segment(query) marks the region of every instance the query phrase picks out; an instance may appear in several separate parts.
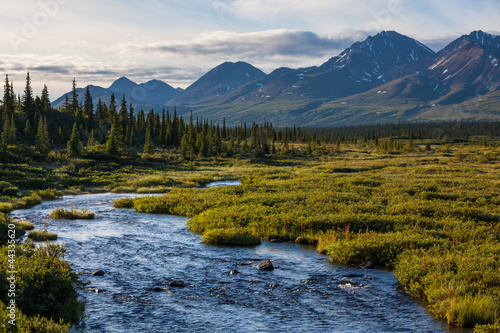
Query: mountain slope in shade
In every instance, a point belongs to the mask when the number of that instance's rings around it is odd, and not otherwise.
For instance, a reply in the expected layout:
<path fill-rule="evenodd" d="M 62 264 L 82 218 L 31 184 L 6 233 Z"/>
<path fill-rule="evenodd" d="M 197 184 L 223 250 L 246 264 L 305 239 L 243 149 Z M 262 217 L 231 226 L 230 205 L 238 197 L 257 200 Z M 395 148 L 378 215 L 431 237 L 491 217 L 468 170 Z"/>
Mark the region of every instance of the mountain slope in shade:
<path fill-rule="evenodd" d="M 170 105 L 186 105 L 211 104 L 220 99 L 221 96 L 225 95 L 239 87 L 250 82 L 263 78 L 266 74 L 260 70 L 249 64 L 244 62 L 226 62 L 209 71 L 180 94 L 169 102 Z"/>

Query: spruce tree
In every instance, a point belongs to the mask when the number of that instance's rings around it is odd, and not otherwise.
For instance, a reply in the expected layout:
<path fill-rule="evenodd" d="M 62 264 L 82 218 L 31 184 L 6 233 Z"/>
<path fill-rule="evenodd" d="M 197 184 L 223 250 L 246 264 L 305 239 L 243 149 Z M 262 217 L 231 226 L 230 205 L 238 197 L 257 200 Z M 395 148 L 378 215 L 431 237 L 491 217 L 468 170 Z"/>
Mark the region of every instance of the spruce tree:
<path fill-rule="evenodd" d="M 16 144 L 17 142 L 17 130 L 14 117 L 14 114 L 11 114 L 9 130 L 8 131 L 8 142 L 11 144 Z"/>
<path fill-rule="evenodd" d="M 95 139 L 94 130 L 95 129 L 91 129 L 90 136 L 87 142 L 87 148 L 90 150 L 94 148 L 97 144 L 97 140 Z"/>
<path fill-rule="evenodd" d="M 41 98 L 41 102 L 42 110 L 43 114 L 47 115 L 50 111 L 51 107 L 51 104 L 48 90 L 47 85 L 44 85 L 42 92 Z"/>
<path fill-rule="evenodd" d="M 72 82 L 72 92 L 71 103 L 70 107 L 72 112 L 75 114 L 77 113 L 79 105 L 78 100 L 78 94 L 76 88 L 76 79 L 74 78 Z"/>
<path fill-rule="evenodd" d="M 24 139 L 28 140 L 32 139 L 32 134 L 31 127 L 29 119 L 27 119 L 25 124 L 24 133 Z"/>
<path fill-rule="evenodd" d="M 8 75 L 6 75 L 4 88 L 3 105 L 3 109 L 2 120 L 6 116 L 10 117 L 10 115 L 14 110 L 14 104 L 13 106 L 14 100 L 14 96 L 11 96 L 11 84 L 10 86 Z"/>
<path fill-rule="evenodd" d="M 145 143 L 143 148 L 143 152 L 146 154 L 150 155 L 154 153 L 154 146 L 152 141 L 150 124 L 148 122 L 148 125 L 146 129 L 145 139 Z"/>
<path fill-rule="evenodd" d="M 94 109 L 92 97 L 91 95 L 89 86 L 87 86 L 85 92 L 85 96 L 83 110 L 84 116 L 86 120 L 86 127 L 91 130 L 94 126 Z"/>
<path fill-rule="evenodd" d="M 36 138 L 36 142 L 35 146 L 37 151 L 43 154 L 47 154 L 49 150 L 50 141 L 49 139 L 47 126 L 46 119 L 41 117 L 40 118 L 38 124 Z"/>
<path fill-rule="evenodd" d="M 2 131 L 1 136 L 1 140 L 2 148 L 7 146 L 10 142 L 10 128 L 11 130 L 10 121 L 10 117 L 8 116 L 4 113 L 3 119 L 4 118 Z"/>
<path fill-rule="evenodd" d="M 108 108 L 108 117 L 110 122 L 113 122 L 115 117 L 117 113 L 117 109 L 116 101 L 114 93 L 112 93 L 110 101 L 110 104 Z"/>
<path fill-rule="evenodd" d="M 80 143 L 79 132 L 78 127 L 76 122 L 75 122 L 73 127 L 71 136 L 67 144 L 67 153 L 69 156 L 78 155 L 80 154 Z"/>
<path fill-rule="evenodd" d="M 180 149 L 182 157 L 185 159 L 188 157 L 191 147 L 190 149 L 190 146 L 188 138 L 188 134 L 186 133 L 183 137 L 181 141 Z"/>
<path fill-rule="evenodd" d="M 111 155 L 117 155 L 119 152 L 119 147 L 117 143 L 116 134 L 116 126 L 115 122 L 113 122 L 106 141 L 106 152 Z"/>
<path fill-rule="evenodd" d="M 31 87 L 31 81 L 30 76 L 28 71 L 26 79 L 26 84 L 23 97 L 22 98 L 22 109 L 27 118 L 32 123 L 34 119 L 35 107 L 33 95 L 33 91 Z"/>

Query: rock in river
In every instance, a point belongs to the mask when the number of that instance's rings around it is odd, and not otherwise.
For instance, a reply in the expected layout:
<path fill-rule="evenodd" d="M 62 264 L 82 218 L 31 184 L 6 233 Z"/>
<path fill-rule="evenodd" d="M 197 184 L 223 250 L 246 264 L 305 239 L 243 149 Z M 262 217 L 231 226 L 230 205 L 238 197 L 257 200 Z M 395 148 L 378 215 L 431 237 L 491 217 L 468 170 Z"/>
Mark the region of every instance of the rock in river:
<path fill-rule="evenodd" d="M 358 268 L 366 269 L 370 269 L 374 268 L 374 266 L 373 262 L 369 261 L 365 262 L 359 265 Z"/>
<path fill-rule="evenodd" d="M 185 287 L 185 285 L 183 281 L 181 280 L 176 280 L 169 283 L 170 288 L 171 287 Z"/>
<path fill-rule="evenodd" d="M 257 267 L 258 270 L 263 270 L 270 271 L 274 270 L 274 267 L 271 261 L 267 259 L 258 264 Z"/>
<path fill-rule="evenodd" d="M 234 275 L 240 273 L 236 270 L 234 269 L 230 271 L 230 275 Z"/>
<path fill-rule="evenodd" d="M 97 270 L 95 271 L 90 275 L 95 276 L 102 276 L 106 273 L 105 272 L 101 270 Z"/>

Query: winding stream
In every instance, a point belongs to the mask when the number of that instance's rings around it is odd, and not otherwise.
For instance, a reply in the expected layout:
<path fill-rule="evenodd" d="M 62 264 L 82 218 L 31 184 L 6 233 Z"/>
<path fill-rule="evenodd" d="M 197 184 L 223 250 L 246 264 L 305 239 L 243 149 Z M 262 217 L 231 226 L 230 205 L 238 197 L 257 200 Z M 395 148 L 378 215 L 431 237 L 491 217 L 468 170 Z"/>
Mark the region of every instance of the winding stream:
<path fill-rule="evenodd" d="M 113 199 L 135 195 L 113 194 L 94 194 L 77 196 L 66 196 L 61 200 L 43 203 L 31 209 L 14 211 L 11 216 L 33 220 L 37 229 L 41 229 L 50 212 L 57 207 L 85 208 L 96 213 L 96 220 L 48 220 L 48 230 L 58 234 L 60 243 L 64 243 L 68 250 L 66 259 L 74 264 L 74 270 L 84 272 L 83 279 L 91 282 L 90 287 L 100 290 L 80 292 L 87 302 L 85 326 L 74 327 L 73 332 L 306 332 L 449 332 L 446 324 L 430 316 L 419 303 L 414 302 L 399 286 L 392 272 L 381 270 L 366 270 L 334 265 L 313 249 L 286 243 L 263 242 L 259 247 L 237 248 L 211 246 L 200 243 L 200 236 L 188 231 L 185 218 L 165 215 L 142 214 L 130 209 L 113 209 Z M 271 272 L 258 271 L 248 259 L 271 259 L 278 268 Z M 180 279 L 184 281 L 185 288 L 169 287 L 169 282 Z M 92 276 L 91 272 L 100 269 L 106 272 L 103 277 Z M 240 273 L 232 275 L 228 273 L 234 268 Z"/>

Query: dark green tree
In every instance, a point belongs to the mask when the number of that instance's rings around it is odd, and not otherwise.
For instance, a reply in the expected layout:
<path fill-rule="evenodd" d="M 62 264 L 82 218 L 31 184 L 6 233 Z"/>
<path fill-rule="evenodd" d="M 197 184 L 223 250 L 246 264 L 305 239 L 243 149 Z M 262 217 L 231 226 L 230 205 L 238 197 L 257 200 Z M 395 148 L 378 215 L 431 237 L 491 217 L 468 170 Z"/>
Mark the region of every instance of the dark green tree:
<path fill-rule="evenodd" d="M 94 128 L 94 107 L 92 97 L 91 95 L 89 86 L 87 86 L 85 90 L 85 96 L 83 110 L 84 116 L 86 120 L 86 126 L 89 130 L 90 129 Z"/>
<path fill-rule="evenodd" d="M 145 143 L 143 148 L 143 152 L 146 154 L 150 155 L 154 153 L 154 147 L 152 139 L 151 130 L 149 122 L 148 121 L 148 125 L 146 129 L 145 139 Z"/>
<path fill-rule="evenodd" d="M 80 155 L 80 140 L 78 126 L 76 122 L 75 122 L 73 126 L 72 133 L 70 138 L 67 144 L 67 154 L 70 156 L 76 156 Z"/>
<path fill-rule="evenodd" d="M 41 117 L 40 118 L 38 124 L 37 132 L 36 137 L 36 142 L 35 146 L 37 151 L 43 154 L 47 154 L 49 151 L 50 142 L 49 137 L 46 119 Z"/>
<path fill-rule="evenodd" d="M 117 142 L 116 131 L 116 124 L 114 121 L 111 126 L 111 128 L 108 134 L 106 142 L 106 152 L 111 155 L 117 155 L 119 152 L 119 146 Z"/>
<path fill-rule="evenodd" d="M 41 105 L 43 114 L 46 115 L 50 112 L 51 106 L 50 98 L 48 90 L 47 85 L 44 85 L 41 96 Z"/>
<path fill-rule="evenodd" d="M 22 109 L 24 113 L 27 118 L 32 123 L 34 119 L 35 110 L 35 106 L 32 87 L 31 86 L 31 81 L 30 76 L 28 71 L 26 78 L 26 84 L 24 92 L 22 99 Z"/>

